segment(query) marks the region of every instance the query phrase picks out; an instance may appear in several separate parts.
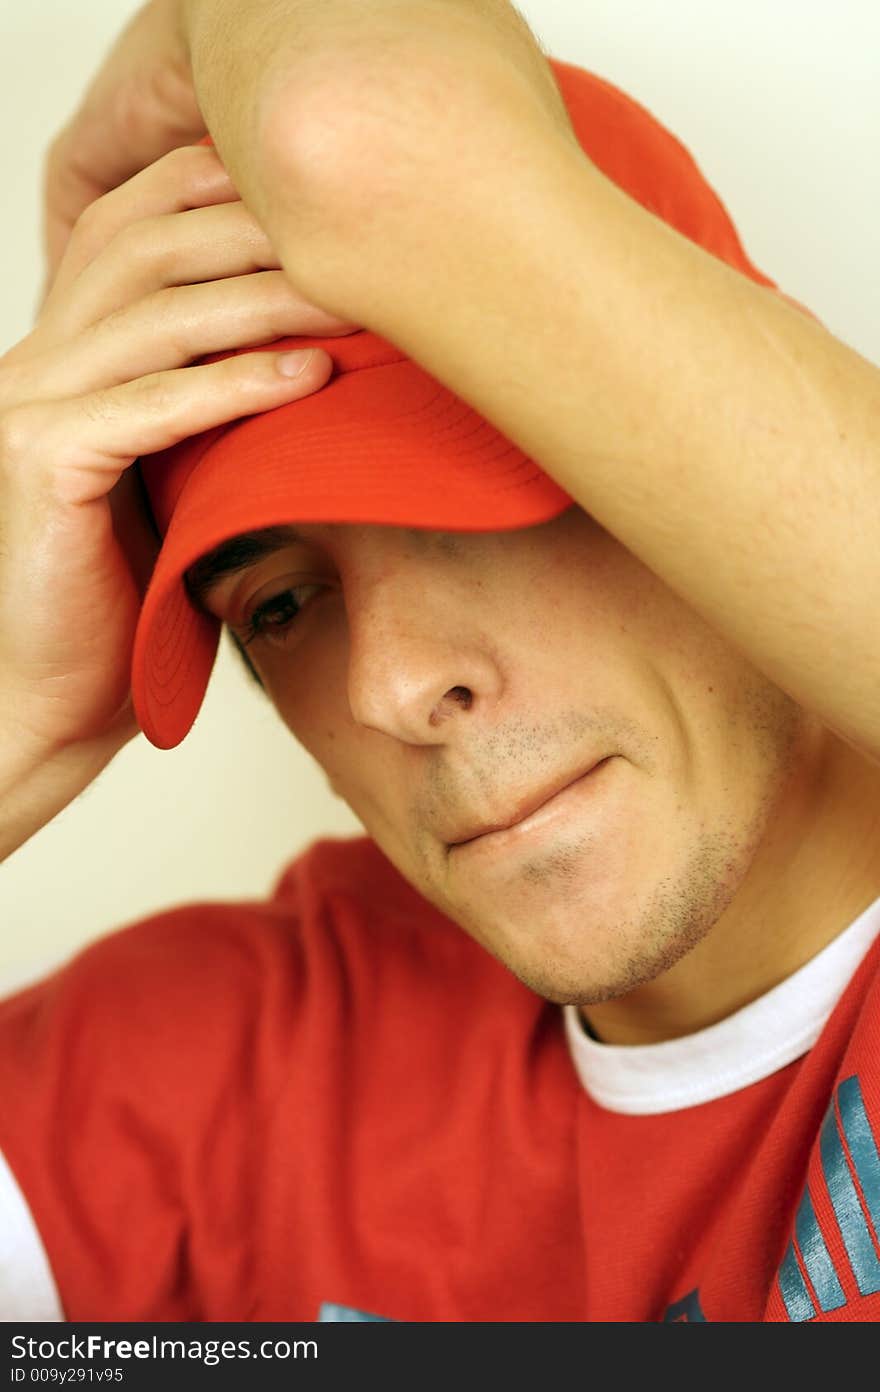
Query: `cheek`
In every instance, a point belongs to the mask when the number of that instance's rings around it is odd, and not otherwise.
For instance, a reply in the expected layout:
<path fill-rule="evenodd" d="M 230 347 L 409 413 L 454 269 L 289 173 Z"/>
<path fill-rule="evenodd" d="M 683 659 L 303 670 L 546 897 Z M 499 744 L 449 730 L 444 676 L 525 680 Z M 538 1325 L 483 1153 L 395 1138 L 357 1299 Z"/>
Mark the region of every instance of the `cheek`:
<path fill-rule="evenodd" d="M 258 660 L 259 671 L 266 692 L 288 729 L 322 765 L 352 725 L 347 690 L 348 646 L 345 625 L 329 612 L 307 632 L 302 642 L 288 652 L 282 648 L 264 651 Z"/>
<path fill-rule="evenodd" d="M 377 768 L 376 736 L 358 727 L 352 717 L 348 699 L 348 645 L 344 625 L 333 624 L 311 635 L 294 655 L 274 654 L 260 665 L 260 674 L 268 696 L 286 727 L 321 767 L 335 793 L 346 801 L 362 820 L 369 813 L 371 789 L 382 786 L 387 779 Z"/>

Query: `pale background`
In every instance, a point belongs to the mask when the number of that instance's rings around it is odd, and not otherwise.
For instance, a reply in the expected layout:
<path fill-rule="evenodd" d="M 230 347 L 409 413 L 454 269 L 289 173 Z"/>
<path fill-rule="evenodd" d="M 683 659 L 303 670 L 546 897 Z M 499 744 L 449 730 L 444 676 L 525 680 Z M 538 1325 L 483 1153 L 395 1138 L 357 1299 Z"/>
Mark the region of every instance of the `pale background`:
<path fill-rule="evenodd" d="M 525 0 L 518 6 L 550 54 L 593 70 L 629 91 L 684 140 L 734 216 L 749 254 L 783 289 L 812 308 L 831 331 L 880 364 L 880 279 L 877 268 L 877 228 L 880 223 L 880 7 L 875 0 L 585 0 Z M 181 748 L 160 753 L 139 736 L 80 798 L 0 867 L 0 992 L 33 975 L 103 933 L 164 907 L 200 898 L 235 899 L 265 895 L 285 862 L 319 834 L 349 834 L 359 827 L 241 669 L 225 639 L 201 717 Z M 126 0 L 40 0 L 33 6 L 5 4 L 0 22 L 0 150 L 4 190 L 0 299 L 0 352 L 29 331 L 40 282 L 39 204 L 42 154 L 125 21 L 139 6 Z"/>

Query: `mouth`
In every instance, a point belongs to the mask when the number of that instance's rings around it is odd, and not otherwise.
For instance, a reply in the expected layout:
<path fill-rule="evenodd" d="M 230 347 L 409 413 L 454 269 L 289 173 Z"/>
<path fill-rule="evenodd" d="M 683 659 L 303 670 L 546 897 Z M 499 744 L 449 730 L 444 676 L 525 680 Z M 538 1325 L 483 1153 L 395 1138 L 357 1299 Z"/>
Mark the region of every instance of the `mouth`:
<path fill-rule="evenodd" d="M 520 801 L 509 817 L 480 824 L 467 830 L 464 835 L 447 844 L 447 855 L 451 852 L 505 832 L 525 831 L 550 815 L 557 800 L 595 774 L 615 756 L 611 755 L 598 760 L 572 777 L 556 783 L 551 787 Z"/>

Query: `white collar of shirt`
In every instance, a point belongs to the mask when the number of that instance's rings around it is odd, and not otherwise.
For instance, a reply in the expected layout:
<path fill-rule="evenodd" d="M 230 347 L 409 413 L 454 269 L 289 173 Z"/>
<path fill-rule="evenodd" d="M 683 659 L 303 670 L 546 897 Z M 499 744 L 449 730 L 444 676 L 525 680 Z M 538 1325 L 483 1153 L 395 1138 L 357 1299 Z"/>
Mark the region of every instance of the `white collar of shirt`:
<path fill-rule="evenodd" d="M 657 1114 L 699 1105 L 738 1091 L 766 1077 L 804 1054 L 812 1047 L 857 968 L 880 931 L 880 897 L 824 949 L 776 987 L 720 1022 L 687 1036 L 650 1045 L 620 1046 L 601 1043 L 587 1035 L 575 1006 L 563 1006 L 567 1040 L 577 1074 L 586 1092 L 602 1107 L 615 1112 L 636 1115 Z"/>

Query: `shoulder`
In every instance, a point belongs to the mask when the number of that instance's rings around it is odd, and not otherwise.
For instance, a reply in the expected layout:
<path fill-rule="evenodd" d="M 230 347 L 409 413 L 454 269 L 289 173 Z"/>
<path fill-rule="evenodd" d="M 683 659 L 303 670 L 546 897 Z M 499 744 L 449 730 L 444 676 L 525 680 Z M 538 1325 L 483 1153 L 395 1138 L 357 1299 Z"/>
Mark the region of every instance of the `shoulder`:
<path fill-rule="evenodd" d="M 378 989 L 399 990 L 428 972 L 435 987 L 444 973 L 453 979 L 467 961 L 478 974 L 508 976 L 500 966 L 415 891 L 367 838 L 319 841 L 285 866 L 265 901 L 190 903 L 166 910 L 106 934 L 44 980 L 0 1003 L 0 1079 L 6 1069 L 23 1078 L 21 1070 L 53 1055 L 69 1080 L 79 1061 L 90 1073 L 98 1059 L 105 1084 L 114 1074 L 129 1087 L 146 1076 L 179 1072 L 182 1058 L 193 1075 L 221 1074 L 226 1057 L 260 1032 L 288 1042 L 309 1014 L 325 1010 L 330 997 Z"/>
<path fill-rule="evenodd" d="M 46 1268 L 46 1251 L 66 1318 L 202 1318 L 210 1295 L 218 1309 L 250 1308 L 254 1270 L 247 1239 L 216 1260 L 216 1213 L 240 1215 L 239 1235 L 252 1231 L 255 1198 L 263 1185 L 290 1187 L 328 1127 L 346 1135 L 353 1111 L 372 1122 L 387 1114 L 390 1095 L 405 1126 L 414 1114 L 431 1119 L 432 1098 L 449 1094 L 475 1029 L 488 1072 L 511 1030 L 510 998 L 531 999 L 523 986 L 407 885 L 370 842 L 320 842 L 283 869 L 273 893 L 261 902 L 187 904 L 129 925 L 93 944 L 52 976 L 0 1003 L 0 1144 L 23 1237 L 20 1247 L 42 1303 L 31 1301 L 29 1318 L 56 1300 Z M 280 1170 L 266 1141 L 272 1135 L 286 1158 Z M 521 1008 L 524 1035 L 534 1007 Z"/>

